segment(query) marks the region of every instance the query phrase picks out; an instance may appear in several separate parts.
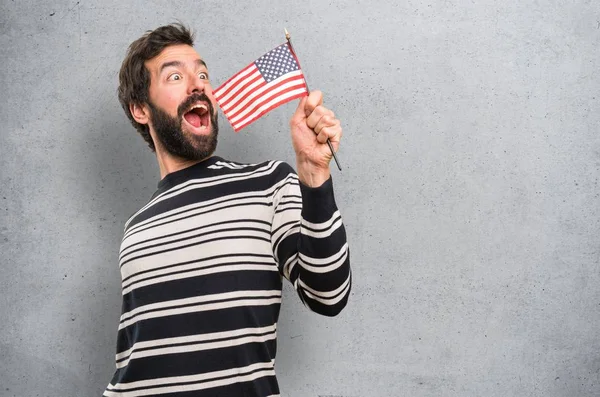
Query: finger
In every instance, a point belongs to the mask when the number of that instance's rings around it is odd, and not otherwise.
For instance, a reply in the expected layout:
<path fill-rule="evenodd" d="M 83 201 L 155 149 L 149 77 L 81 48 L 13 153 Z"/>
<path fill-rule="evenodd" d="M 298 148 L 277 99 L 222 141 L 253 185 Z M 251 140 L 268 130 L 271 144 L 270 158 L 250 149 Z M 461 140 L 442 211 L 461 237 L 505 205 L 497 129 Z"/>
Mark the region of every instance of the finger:
<path fill-rule="evenodd" d="M 313 129 L 316 134 L 319 134 L 323 128 L 327 127 L 331 127 L 335 126 L 339 124 L 339 120 L 329 115 L 323 115 L 325 116 L 321 117 Z"/>
<path fill-rule="evenodd" d="M 316 107 L 322 105 L 323 101 L 323 95 L 321 91 L 317 90 L 311 92 L 307 98 L 305 105 L 304 111 L 306 116 L 308 117 L 313 111 Z"/>
<path fill-rule="evenodd" d="M 338 124 L 331 126 L 325 127 L 321 129 L 316 138 L 319 143 L 324 144 L 329 140 L 333 143 L 338 143 L 341 137 L 342 131 L 340 124 Z"/>
<path fill-rule="evenodd" d="M 314 129 L 321 121 L 322 123 L 325 116 L 327 121 L 335 120 L 335 115 L 332 111 L 328 109 L 323 106 L 317 106 L 313 111 L 307 118 L 307 124 L 309 128 Z M 315 130 L 316 134 L 319 132 Z"/>
<path fill-rule="evenodd" d="M 316 138 L 319 143 L 321 144 L 325 144 L 329 138 L 328 137 L 326 130 L 327 129 L 324 129 L 318 134 Z"/>

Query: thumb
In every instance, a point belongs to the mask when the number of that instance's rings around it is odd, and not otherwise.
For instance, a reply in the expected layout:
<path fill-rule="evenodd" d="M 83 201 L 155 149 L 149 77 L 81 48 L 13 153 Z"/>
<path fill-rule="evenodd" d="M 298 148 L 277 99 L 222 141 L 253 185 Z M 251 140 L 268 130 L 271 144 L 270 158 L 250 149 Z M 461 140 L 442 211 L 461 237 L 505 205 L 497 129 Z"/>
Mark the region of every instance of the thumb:
<path fill-rule="evenodd" d="M 315 90 L 310 92 L 310 93 L 306 99 L 306 105 L 304 111 L 307 118 L 313 112 L 316 107 L 322 105 L 323 103 L 323 95 L 321 91 L 319 90 Z"/>
<path fill-rule="evenodd" d="M 292 117 L 292 122 L 297 122 L 306 118 L 305 110 L 307 98 L 309 97 L 305 96 L 301 98 L 300 99 L 297 108 L 295 112 Z"/>

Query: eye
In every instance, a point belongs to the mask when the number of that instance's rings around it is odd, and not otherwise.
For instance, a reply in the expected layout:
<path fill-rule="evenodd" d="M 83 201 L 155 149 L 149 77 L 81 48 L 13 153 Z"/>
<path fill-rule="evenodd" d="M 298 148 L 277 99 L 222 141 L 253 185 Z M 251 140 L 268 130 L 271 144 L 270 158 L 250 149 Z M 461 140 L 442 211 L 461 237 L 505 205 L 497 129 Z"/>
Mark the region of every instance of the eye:
<path fill-rule="evenodd" d="M 176 81 L 181 80 L 182 76 L 178 73 L 174 73 L 170 75 L 169 74 L 168 80 L 171 81 Z"/>
<path fill-rule="evenodd" d="M 209 78 L 207 73 L 205 72 L 199 72 L 198 77 L 199 75 L 200 79 L 208 80 Z"/>

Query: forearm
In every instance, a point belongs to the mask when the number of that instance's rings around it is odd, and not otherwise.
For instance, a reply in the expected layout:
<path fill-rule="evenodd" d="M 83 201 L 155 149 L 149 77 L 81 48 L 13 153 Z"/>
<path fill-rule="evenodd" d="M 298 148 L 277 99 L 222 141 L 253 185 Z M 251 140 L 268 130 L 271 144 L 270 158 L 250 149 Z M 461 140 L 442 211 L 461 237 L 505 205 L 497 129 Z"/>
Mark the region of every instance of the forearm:
<path fill-rule="evenodd" d="M 340 312 L 346 304 L 350 290 L 351 284 L 349 253 L 345 229 L 334 198 L 332 181 L 330 177 L 314 189 L 309 187 L 290 171 L 281 181 L 274 199 L 274 216 L 272 226 L 272 237 L 273 252 L 279 265 L 281 274 L 292 283 L 305 305 L 317 313 L 332 316 Z"/>
<path fill-rule="evenodd" d="M 307 306 L 317 313 L 333 316 L 337 314 L 345 307 L 351 287 L 351 278 L 349 252 L 345 229 L 334 199 L 332 182 L 330 178 L 316 188 L 301 185 L 303 207 L 301 221 L 298 262 L 291 271 L 290 278 Z"/>

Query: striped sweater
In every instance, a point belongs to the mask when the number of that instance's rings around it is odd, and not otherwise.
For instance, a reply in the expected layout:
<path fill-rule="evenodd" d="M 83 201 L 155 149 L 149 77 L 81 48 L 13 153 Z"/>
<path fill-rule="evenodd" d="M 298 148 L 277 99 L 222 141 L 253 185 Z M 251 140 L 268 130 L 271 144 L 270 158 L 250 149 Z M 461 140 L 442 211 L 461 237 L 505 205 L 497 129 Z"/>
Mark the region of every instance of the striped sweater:
<path fill-rule="evenodd" d="M 277 323 L 281 301 L 283 277 L 291 282 L 303 303 L 313 311 L 328 316 L 334 316 L 346 306 L 351 284 L 348 245 L 340 214 L 335 203 L 331 179 L 318 188 L 305 187 L 288 164 L 274 161 L 253 165 L 230 162 L 215 156 L 185 169 L 171 173 L 159 182 L 158 189 L 147 204 L 126 222 L 119 260 L 122 282 L 123 303 L 117 338 L 116 371 L 103 395 L 128 397 L 160 395 L 168 397 L 241 396 L 280 396 L 274 369 Z"/>

